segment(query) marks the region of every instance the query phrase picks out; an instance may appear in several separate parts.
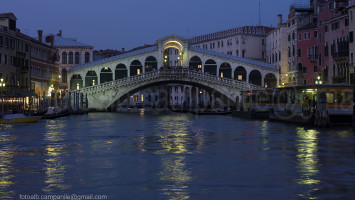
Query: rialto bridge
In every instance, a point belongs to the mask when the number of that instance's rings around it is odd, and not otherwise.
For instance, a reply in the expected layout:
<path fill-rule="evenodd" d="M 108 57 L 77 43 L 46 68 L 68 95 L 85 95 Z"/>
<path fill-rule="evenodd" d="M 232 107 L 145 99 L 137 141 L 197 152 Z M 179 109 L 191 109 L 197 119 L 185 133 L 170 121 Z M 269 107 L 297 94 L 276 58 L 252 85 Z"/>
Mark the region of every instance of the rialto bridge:
<path fill-rule="evenodd" d="M 116 102 L 121 102 L 130 95 L 143 89 L 156 85 L 167 83 L 176 83 L 196 86 L 204 89 L 229 102 L 235 103 L 240 94 L 241 90 L 255 89 L 262 87 L 276 87 L 279 81 L 278 69 L 274 66 L 269 64 L 216 52 L 191 46 L 189 46 L 188 40 L 174 35 L 157 40 L 156 45 L 134 51 L 131 51 L 120 55 L 76 66 L 69 70 L 67 78 L 71 92 L 78 92 L 87 96 L 88 104 L 88 108 L 101 109 L 106 109 Z M 175 55 L 168 54 L 169 49 L 175 49 Z"/>

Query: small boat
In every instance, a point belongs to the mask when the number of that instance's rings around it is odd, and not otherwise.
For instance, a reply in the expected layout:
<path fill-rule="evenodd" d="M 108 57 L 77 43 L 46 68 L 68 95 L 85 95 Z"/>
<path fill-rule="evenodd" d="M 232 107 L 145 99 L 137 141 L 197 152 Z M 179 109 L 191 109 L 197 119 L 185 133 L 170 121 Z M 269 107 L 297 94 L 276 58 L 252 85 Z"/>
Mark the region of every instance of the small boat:
<path fill-rule="evenodd" d="M 26 114 L 25 112 L 25 115 L 30 116 L 41 116 L 45 114 L 45 112 L 46 114 L 48 110 L 46 109 L 44 110 L 32 111 Z"/>
<path fill-rule="evenodd" d="M 7 114 L 2 118 L 0 119 L 0 123 L 23 123 L 36 122 L 38 121 L 43 117 L 39 116 L 27 116 L 23 114 Z"/>
<path fill-rule="evenodd" d="M 191 111 L 191 113 L 198 115 L 227 115 L 232 114 L 232 111 L 226 110 L 213 110 L 209 111 Z"/>
<path fill-rule="evenodd" d="M 43 119 L 53 119 L 62 117 L 69 116 L 71 113 L 69 109 L 65 109 L 53 108 L 49 108 L 47 113 L 42 116 Z"/>

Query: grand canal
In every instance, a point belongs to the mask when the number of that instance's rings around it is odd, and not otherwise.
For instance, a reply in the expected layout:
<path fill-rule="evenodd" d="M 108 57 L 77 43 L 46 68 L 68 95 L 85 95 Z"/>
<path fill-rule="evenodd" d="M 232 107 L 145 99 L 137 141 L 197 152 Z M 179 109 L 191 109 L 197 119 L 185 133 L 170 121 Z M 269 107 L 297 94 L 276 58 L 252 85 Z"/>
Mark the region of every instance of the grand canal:
<path fill-rule="evenodd" d="M 83 116 L 75 116 L 54 120 L 43 120 L 32 124 L 0 125 L 0 199 L 19 199 L 20 195 L 45 195 L 49 194 L 60 195 L 107 195 L 108 199 L 273 199 L 355 199 L 355 135 L 351 127 L 335 127 L 328 129 L 317 129 L 297 125 L 266 121 L 253 121 L 225 116 L 199 116 L 188 114 L 166 113 L 142 113 L 93 113 Z"/>

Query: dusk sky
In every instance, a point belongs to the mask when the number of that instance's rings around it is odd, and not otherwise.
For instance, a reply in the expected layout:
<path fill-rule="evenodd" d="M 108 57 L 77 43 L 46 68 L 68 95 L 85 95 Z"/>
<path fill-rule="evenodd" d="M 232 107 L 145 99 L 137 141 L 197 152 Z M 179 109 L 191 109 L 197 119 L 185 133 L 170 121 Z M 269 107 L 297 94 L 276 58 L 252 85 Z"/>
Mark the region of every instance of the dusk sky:
<path fill-rule="evenodd" d="M 227 29 L 247 25 L 258 25 L 259 21 L 258 14 L 258 0 L 220 0 L 216 1 L 196 0 L 181 0 L 177 1 L 165 0 L 65 0 L 58 1 L 45 0 L 1 0 L 0 13 L 13 12 L 17 18 L 17 26 L 22 32 L 31 36 L 37 36 L 37 30 L 42 29 L 44 34 L 55 33 L 59 30 L 63 30 L 63 37 L 74 38 L 81 42 L 94 46 L 94 49 L 119 49 L 124 48 L 128 50 L 141 45 L 148 44 L 154 44 L 156 40 L 169 35 L 174 34 L 185 37 L 191 37 Z M 262 25 L 275 27 L 277 22 L 277 14 L 282 14 L 285 22 L 289 11 L 289 6 L 296 0 L 261 0 L 261 19 Z"/>

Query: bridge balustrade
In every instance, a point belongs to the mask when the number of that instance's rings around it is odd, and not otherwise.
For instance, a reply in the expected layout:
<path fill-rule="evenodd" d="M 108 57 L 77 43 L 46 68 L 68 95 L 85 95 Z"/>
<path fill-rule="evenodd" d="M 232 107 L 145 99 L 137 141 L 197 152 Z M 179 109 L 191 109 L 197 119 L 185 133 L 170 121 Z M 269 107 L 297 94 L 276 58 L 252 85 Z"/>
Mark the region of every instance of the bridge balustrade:
<path fill-rule="evenodd" d="M 80 89 L 80 91 L 87 92 L 93 92 L 98 90 L 120 85 L 131 84 L 137 81 L 142 81 L 153 78 L 168 76 L 174 76 L 185 77 L 202 80 L 208 82 L 212 81 L 217 84 L 223 84 L 232 87 L 241 87 L 247 89 L 258 89 L 262 87 L 255 85 L 247 83 L 243 81 L 234 80 L 220 77 L 215 75 L 200 72 L 183 68 L 179 69 L 167 69 L 157 70 L 138 75 L 127 77 L 109 82 L 107 82 L 93 86 L 91 86 Z"/>

